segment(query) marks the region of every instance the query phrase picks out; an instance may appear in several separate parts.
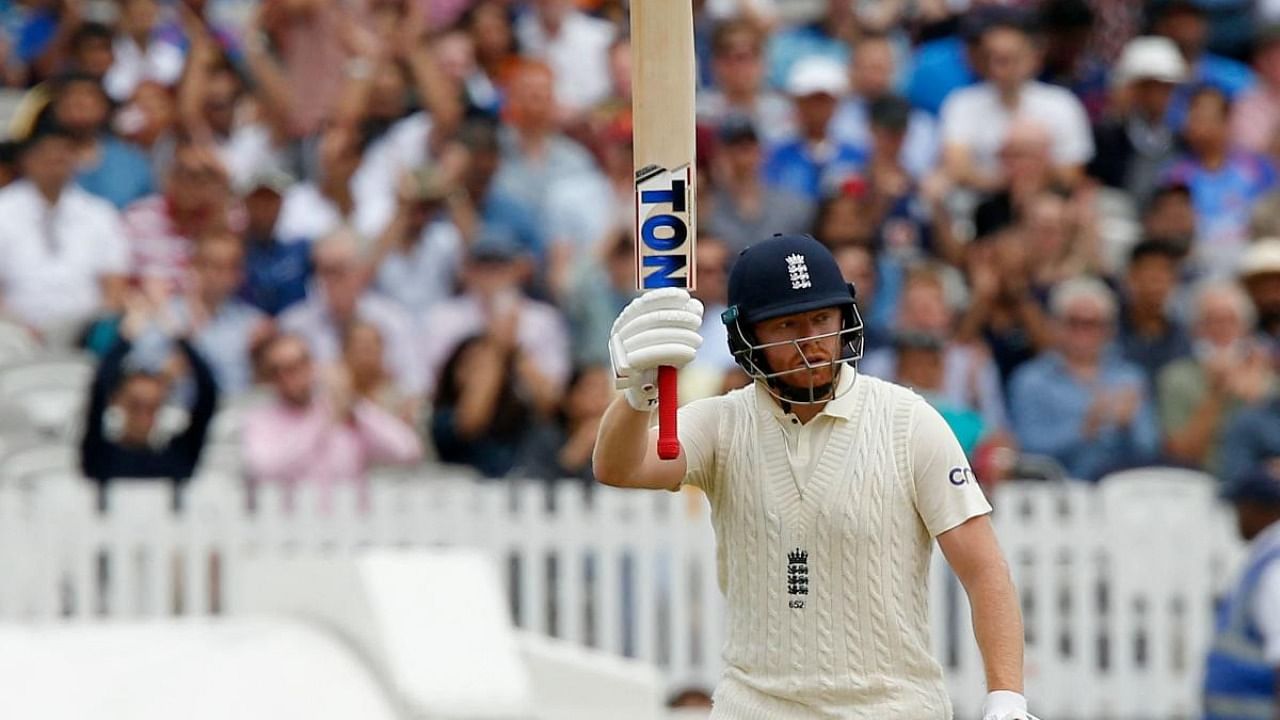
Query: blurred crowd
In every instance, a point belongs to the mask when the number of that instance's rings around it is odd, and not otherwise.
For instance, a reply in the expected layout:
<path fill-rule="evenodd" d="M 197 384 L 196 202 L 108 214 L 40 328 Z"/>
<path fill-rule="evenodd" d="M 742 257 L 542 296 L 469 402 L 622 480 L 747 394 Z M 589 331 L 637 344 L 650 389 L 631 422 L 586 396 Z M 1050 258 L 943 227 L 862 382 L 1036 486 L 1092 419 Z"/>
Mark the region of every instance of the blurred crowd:
<path fill-rule="evenodd" d="M 606 343 L 611 321 L 635 292 L 627 3 L 614 0 L 8 0 L 0 5 L 4 83 L 16 97 L 0 162 L 0 316 L 51 348 L 80 348 L 101 358 L 83 418 L 82 470 L 91 479 L 192 476 L 218 410 L 252 396 L 239 436 L 245 472 L 259 482 L 338 484 L 363 478 L 372 466 L 437 461 L 469 465 L 484 476 L 589 477 L 597 423 L 613 392 Z M 986 482 L 1037 475 L 1093 480 L 1112 470 L 1157 463 L 1193 466 L 1227 479 L 1280 456 L 1280 182 L 1280 1 L 695 0 L 698 92 L 698 295 L 708 308 L 699 358 L 681 374 L 682 401 L 717 393 L 748 381 L 731 360 L 719 318 L 736 252 L 771 233 L 809 232 L 832 249 L 857 292 L 868 335 L 860 371 L 910 385 L 940 409 Z M 176 405 L 183 422 L 163 422 Z"/>

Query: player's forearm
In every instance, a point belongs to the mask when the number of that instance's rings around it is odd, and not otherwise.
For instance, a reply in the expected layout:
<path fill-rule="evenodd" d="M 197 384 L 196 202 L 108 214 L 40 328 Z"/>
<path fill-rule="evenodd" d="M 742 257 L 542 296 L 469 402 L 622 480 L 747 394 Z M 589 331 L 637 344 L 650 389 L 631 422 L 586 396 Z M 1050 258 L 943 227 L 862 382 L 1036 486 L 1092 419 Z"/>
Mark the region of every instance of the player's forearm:
<path fill-rule="evenodd" d="M 606 411 L 601 422 L 592 461 L 594 475 L 601 483 L 617 486 L 627 486 L 643 465 L 648 449 L 651 413 L 634 410 L 623 396 L 617 396 Z"/>
<path fill-rule="evenodd" d="M 966 587 L 971 606 L 975 638 L 983 658 L 988 690 L 1008 690 L 1021 693 L 1023 689 L 1023 665 L 1024 629 L 1017 594 L 1006 564 L 1002 562 L 985 570 Z"/>

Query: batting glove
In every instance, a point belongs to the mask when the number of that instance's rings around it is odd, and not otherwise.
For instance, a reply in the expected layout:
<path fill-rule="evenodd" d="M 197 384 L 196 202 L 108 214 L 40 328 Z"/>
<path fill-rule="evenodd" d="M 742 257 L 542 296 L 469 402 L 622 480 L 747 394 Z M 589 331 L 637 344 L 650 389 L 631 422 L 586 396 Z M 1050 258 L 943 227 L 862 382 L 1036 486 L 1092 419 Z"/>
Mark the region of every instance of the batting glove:
<path fill-rule="evenodd" d="M 1010 691 L 995 691 L 988 694 L 983 708 L 983 720 L 1036 720 L 1036 718 L 1028 713 L 1026 698 L 1021 694 Z"/>
<path fill-rule="evenodd" d="M 642 294 L 627 305 L 613 324 L 608 345 L 617 388 L 623 390 L 628 402 L 635 410 L 645 412 L 652 410 L 657 404 L 657 367 L 662 366 L 682 367 L 691 361 L 703 341 L 698 331 L 702 323 L 703 305 L 681 288 L 663 288 Z"/>

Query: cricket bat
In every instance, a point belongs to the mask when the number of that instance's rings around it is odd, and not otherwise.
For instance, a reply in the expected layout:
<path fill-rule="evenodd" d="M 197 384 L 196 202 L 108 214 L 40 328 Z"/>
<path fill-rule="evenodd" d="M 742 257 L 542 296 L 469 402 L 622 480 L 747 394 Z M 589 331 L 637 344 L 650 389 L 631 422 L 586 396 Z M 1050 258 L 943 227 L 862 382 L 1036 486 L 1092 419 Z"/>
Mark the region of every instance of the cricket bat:
<path fill-rule="evenodd" d="M 695 66 L 692 0 L 631 0 L 630 11 L 632 66 L 633 157 L 635 173 L 635 219 L 637 286 L 640 291 L 666 287 L 695 288 L 695 206 Z M 665 365 L 658 370 L 659 412 L 658 457 L 668 460 L 677 458 L 680 452 L 676 420 L 678 406 L 676 369 Z"/>

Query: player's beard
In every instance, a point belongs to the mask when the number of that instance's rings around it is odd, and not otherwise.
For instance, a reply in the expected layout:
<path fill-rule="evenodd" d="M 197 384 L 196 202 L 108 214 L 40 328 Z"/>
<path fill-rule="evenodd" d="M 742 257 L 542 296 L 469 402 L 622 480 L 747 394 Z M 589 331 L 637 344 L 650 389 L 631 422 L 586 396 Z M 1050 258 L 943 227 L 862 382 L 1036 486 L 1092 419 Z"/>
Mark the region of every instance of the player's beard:
<path fill-rule="evenodd" d="M 832 363 L 826 360 L 826 364 L 779 377 L 773 384 L 776 391 L 783 399 L 797 403 L 809 403 L 822 402 L 833 399 L 842 363 Z"/>

